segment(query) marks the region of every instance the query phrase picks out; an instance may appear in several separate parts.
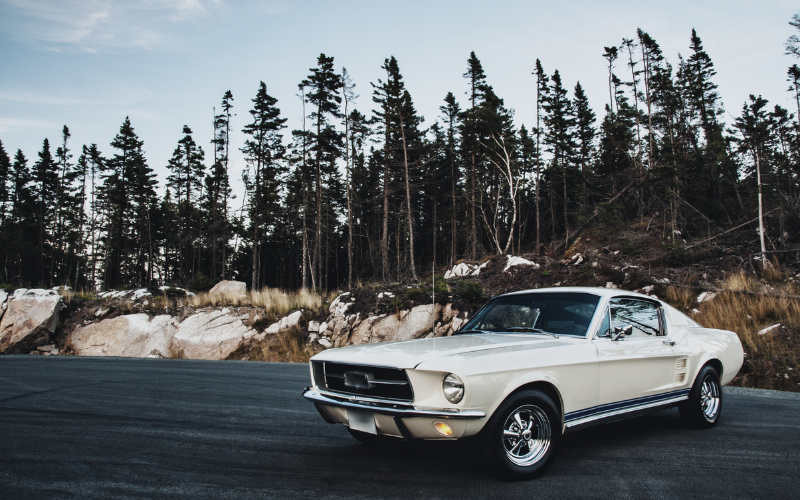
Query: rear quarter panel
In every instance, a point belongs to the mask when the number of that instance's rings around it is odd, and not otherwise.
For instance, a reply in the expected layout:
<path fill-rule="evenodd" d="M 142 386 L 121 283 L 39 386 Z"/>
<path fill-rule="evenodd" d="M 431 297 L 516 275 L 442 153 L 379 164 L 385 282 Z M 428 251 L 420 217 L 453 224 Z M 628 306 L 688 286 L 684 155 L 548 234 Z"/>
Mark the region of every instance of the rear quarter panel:
<path fill-rule="evenodd" d="M 690 371 L 692 375 L 687 382 L 690 387 L 702 367 L 711 360 L 718 359 L 722 364 L 722 372 L 719 377 L 722 385 L 728 385 L 738 373 L 743 363 L 744 350 L 737 334 L 729 331 L 696 327 L 680 327 L 675 336 L 685 339 L 691 364 Z"/>

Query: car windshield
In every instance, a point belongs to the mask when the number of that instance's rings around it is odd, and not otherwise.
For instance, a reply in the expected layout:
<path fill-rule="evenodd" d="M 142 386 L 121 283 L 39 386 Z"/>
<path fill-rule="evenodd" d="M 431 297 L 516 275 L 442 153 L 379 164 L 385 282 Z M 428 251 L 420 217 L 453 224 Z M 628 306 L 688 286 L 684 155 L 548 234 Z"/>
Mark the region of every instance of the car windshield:
<path fill-rule="evenodd" d="M 459 333 L 519 333 L 585 336 L 600 299 L 597 295 L 585 293 L 559 292 L 542 292 L 507 296 L 494 299 L 471 320 Z"/>

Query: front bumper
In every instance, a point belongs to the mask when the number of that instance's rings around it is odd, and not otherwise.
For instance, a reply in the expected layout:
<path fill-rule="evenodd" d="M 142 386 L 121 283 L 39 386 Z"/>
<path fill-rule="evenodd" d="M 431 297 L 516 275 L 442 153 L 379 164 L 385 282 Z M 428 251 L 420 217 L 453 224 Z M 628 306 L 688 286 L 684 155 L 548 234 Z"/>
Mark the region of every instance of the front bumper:
<path fill-rule="evenodd" d="M 451 410 L 419 410 L 410 405 L 401 405 L 388 402 L 382 404 L 373 400 L 368 401 L 357 397 L 335 396 L 324 394 L 313 388 L 309 387 L 303 391 L 303 396 L 311 402 L 325 406 L 330 406 L 404 418 L 415 417 L 424 417 L 444 419 L 478 419 L 486 416 L 484 412 L 471 410 L 461 411 L 457 409 Z"/>
<path fill-rule="evenodd" d="M 485 412 L 473 410 L 461 411 L 457 409 L 451 410 L 419 410 L 412 405 L 387 401 L 366 400 L 358 397 L 326 393 L 322 393 L 313 387 L 309 387 L 303 391 L 303 396 L 313 403 L 323 418 L 330 423 L 341 423 L 348 425 L 347 409 L 374 414 L 378 432 L 410 439 L 442 439 L 442 436 L 435 434 L 432 425 L 435 421 L 445 419 L 454 419 L 460 422 L 452 425 L 456 433 L 453 438 L 461 437 L 466 429 L 466 420 L 475 420 L 486 417 Z"/>

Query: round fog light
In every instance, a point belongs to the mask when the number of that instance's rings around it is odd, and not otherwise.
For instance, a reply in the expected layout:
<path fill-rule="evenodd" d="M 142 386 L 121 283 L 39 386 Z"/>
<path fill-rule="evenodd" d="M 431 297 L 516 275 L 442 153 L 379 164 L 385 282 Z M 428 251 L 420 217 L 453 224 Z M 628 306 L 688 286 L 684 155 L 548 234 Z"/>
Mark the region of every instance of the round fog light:
<path fill-rule="evenodd" d="M 440 434 L 444 436 L 449 437 L 453 436 L 454 431 L 449 425 L 443 422 L 437 422 L 439 421 L 433 423 L 434 429 Z"/>

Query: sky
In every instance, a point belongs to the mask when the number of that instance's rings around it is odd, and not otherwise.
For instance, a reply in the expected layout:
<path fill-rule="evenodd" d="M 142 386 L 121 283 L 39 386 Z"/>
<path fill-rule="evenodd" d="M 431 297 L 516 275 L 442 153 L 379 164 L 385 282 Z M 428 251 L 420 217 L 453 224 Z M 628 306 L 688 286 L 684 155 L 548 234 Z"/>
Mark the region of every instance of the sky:
<path fill-rule="evenodd" d="M 474 1 L 238 0 L 0 0 L 0 140 L 10 157 L 19 149 L 33 162 L 46 136 L 54 146 L 61 141 L 61 129 L 66 123 L 72 134 L 70 145 L 76 159 L 82 144 L 96 143 L 104 155 L 114 154 L 109 144 L 127 115 L 144 145 L 148 162 L 164 184 L 167 164 L 186 124 L 194 130 L 194 138 L 206 151 L 206 165 L 211 165 L 212 117 L 227 89 L 234 95 L 231 177 L 235 191 L 241 191 L 243 129 L 260 81 L 264 81 L 288 122 L 285 137 L 301 126 L 302 110 L 297 84 L 307 77 L 320 52 L 334 57 L 337 69 L 348 68 L 360 97 L 354 106 L 366 114 L 373 108 L 370 83 L 386 76 L 380 68 L 385 58 L 394 55 L 418 111 L 430 126 L 437 118 L 446 93 L 452 91 L 465 106 L 467 83 L 463 77 L 470 51 L 475 51 L 495 91 L 515 113 L 516 126 L 535 124 L 535 78 L 531 73 L 538 57 L 549 75 L 557 68 L 569 89 L 579 80 L 599 118 L 608 99 L 607 70 L 603 46 L 619 45 L 622 38 L 635 38 L 637 27 L 649 33 L 660 45 L 668 60 L 677 66 L 678 53 L 688 56 L 691 30 L 696 29 L 718 72 L 715 78 L 726 111 L 725 120 L 730 124 L 750 94 L 762 95 L 771 102 L 795 110 L 786 79 L 786 70 L 797 61 L 784 54 L 784 41 L 797 30 L 787 24 L 800 6 L 788 0 L 675 0 L 664 2 L 582 0 Z M 619 61 L 617 71 L 623 79 L 627 68 Z"/>

